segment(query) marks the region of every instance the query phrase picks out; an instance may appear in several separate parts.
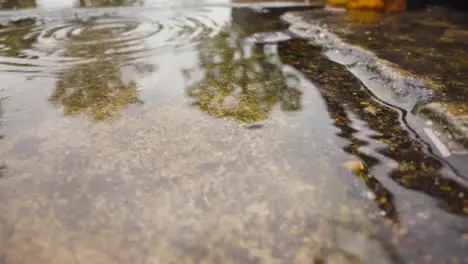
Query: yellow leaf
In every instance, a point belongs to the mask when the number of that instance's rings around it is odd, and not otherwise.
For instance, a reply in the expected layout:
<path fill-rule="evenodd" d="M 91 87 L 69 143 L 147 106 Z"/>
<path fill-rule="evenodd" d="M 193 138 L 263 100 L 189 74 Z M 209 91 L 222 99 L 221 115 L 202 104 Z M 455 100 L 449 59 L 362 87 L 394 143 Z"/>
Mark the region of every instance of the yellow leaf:
<path fill-rule="evenodd" d="M 369 113 L 373 115 L 376 115 L 378 111 L 378 109 L 372 106 L 367 106 L 369 107 L 364 108 L 364 111 L 367 113 Z"/>
<path fill-rule="evenodd" d="M 445 191 L 450 191 L 451 189 L 451 187 L 449 186 L 441 186 L 440 188 Z"/>
<path fill-rule="evenodd" d="M 361 161 L 353 160 L 354 161 L 349 161 L 344 163 L 343 166 L 355 174 L 357 174 L 363 170 L 364 170 L 364 165 Z"/>

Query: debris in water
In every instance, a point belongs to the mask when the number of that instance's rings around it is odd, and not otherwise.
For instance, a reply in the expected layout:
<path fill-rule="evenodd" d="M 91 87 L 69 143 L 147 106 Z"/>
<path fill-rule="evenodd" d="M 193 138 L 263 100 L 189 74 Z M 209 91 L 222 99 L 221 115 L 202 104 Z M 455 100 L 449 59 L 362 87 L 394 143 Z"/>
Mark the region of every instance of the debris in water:
<path fill-rule="evenodd" d="M 439 151 L 443 157 L 447 157 L 451 156 L 451 154 L 449 150 L 445 145 L 436 135 L 433 130 L 427 127 L 423 129 L 427 135 L 431 140 Z"/>
<path fill-rule="evenodd" d="M 374 115 L 376 115 L 378 113 L 378 109 L 372 106 L 367 106 L 369 107 L 364 108 L 364 112 Z"/>
<path fill-rule="evenodd" d="M 346 162 L 342 165 L 345 167 L 349 170 L 355 174 L 357 174 L 363 170 L 364 170 L 364 165 L 361 161 L 353 160 L 351 161 Z"/>

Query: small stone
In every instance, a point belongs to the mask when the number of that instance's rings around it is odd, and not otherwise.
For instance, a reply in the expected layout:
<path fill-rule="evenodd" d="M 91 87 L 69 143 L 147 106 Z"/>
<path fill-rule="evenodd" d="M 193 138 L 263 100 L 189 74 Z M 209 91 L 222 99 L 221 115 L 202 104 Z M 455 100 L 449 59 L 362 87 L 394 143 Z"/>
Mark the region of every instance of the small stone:
<path fill-rule="evenodd" d="M 419 212 L 418 214 L 417 212 L 417 217 L 421 219 L 426 220 L 429 218 L 429 213 L 427 212 Z"/>
<path fill-rule="evenodd" d="M 369 199 L 369 200 L 373 200 L 377 197 L 376 196 L 373 192 L 368 191 L 366 192 L 365 193 L 365 197 Z"/>

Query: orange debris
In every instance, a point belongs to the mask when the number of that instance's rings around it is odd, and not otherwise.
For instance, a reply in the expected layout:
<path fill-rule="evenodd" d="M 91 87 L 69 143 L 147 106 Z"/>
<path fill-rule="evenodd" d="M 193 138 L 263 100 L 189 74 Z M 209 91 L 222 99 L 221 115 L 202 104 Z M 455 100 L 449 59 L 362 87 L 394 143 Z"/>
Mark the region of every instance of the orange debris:
<path fill-rule="evenodd" d="M 350 0 L 347 6 L 348 9 L 383 9 L 385 6 L 383 0 Z"/>
<path fill-rule="evenodd" d="M 380 10 L 384 10 L 392 12 L 398 12 L 405 11 L 407 6 L 407 0 L 327 0 L 327 4 L 330 6 L 339 7 L 345 7 L 349 9 L 367 9 Z"/>
<path fill-rule="evenodd" d="M 338 7 L 346 7 L 349 2 L 349 0 L 328 0 L 327 3 L 329 6 Z"/>
<path fill-rule="evenodd" d="M 387 1 L 385 8 L 387 11 L 394 12 L 398 12 L 405 11 L 407 7 L 407 1 L 405 0 L 391 0 Z"/>

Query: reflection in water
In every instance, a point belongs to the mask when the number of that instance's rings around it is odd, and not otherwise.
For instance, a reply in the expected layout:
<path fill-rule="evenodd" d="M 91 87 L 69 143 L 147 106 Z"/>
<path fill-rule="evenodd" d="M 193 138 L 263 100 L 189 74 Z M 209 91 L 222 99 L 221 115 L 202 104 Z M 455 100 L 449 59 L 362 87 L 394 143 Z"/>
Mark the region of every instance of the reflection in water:
<path fill-rule="evenodd" d="M 80 23 L 84 23 L 77 35 L 70 37 L 65 44 L 63 56 L 68 57 L 88 59 L 73 65 L 59 75 L 54 92 L 52 94 L 50 100 L 53 104 L 63 106 L 65 115 L 71 115 L 86 114 L 96 121 L 117 116 L 124 107 L 128 105 L 140 102 L 138 98 L 137 84 L 133 81 L 124 82 L 122 73 L 125 57 L 120 54 L 108 55 L 107 51 L 117 49 L 119 44 L 118 42 L 109 42 L 108 40 L 123 32 L 134 29 L 127 26 L 123 29 L 110 26 L 105 27 L 101 27 L 92 20 Z M 134 65 L 137 70 L 144 72 L 153 70 L 153 66 L 143 65 Z"/>
<path fill-rule="evenodd" d="M 200 67 L 204 70 L 204 76 L 201 81 L 187 88 L 188 95 L 195 100 L 193 104 L 202 111 L 215 117 L 230 117 L 237 121 L 249 123 L 266 120 L 271 110 L 278 104 L 283 111 L 297 111 L 301 109 L 301 92 L 297 88 L 298 81 L 295 76 L 283 74 L 275 49 L 276 45 L 250 45 L 242 43 L 235 32 L 226 30 L 217 35 L 207 44 L 200 45 L 198 53 Z M 186 71 L 186 76 L 190 78 L 197 69 Z"/>
<path fill-rule="evenodd" d="M 134 14 L 127 17 L 103 15 L 96 19 L 50 22 L 42 25 L 34 20 L 24 20 L 2 30 L 1 65 L 7 70 L 25 70 L 35 63 L 45 78 L 37 77 L 25 83 L 25 87 L 13 88 L 17 106 L 9 101 L 8 122 L 8 144 L 0 153 L 7 161 L 10 177 L 1 180 L 1 221 L 8 229 L 2 236 L 1 256 L 5 252 L 7 262 L 26 263 L 20 259 L 23 255 L 29 260 L 52 258 L 62 263 L 77 257 L 105 263 L 150 263 L 156 260 L 165 263 L 195 260 L 213 263 L 225 258 L 238 263 L 276 262 L 295 263 L 349 263 L 389 263 L 401 263 L 393 249 L 392 235 L 373 233 L 373 223 L 367 213 L 353 207 L 363 204 L 352 194 L 346 197 L 347 182 L 340 186 L 340 163 L 351 156 L 364 162 L 366 167 L 355 177 L 370 189 L 372 202 L 395 225 L 408 222 L 396 191 L 387 179 L 387 175 L 401 186 L 418 191 L 439 202 L 445 210 L 461 218 L 466 215 L 463 185 L 442 175 L 443 164 L 424 152 L 419 142 L 411 138 L 401 126 L 399 112 L 376 103 L 347 70 L 325 59 L 320 50 L 298 40 L 277 44 L 252 45 L 242 41 L 243 34 L 275 30 L 279 23 L 270 12 L 270 21 L 251 20 L 255 13 L 233 12 L 234 25 L 219 32 L 222 23 L 214 21 L 213 14 L 226 18 L 227 14 L 204 9 L 199 12 L 186 11 Z M 60 118 L 49 107 L 20 115 L 36 121 L 11 123 L 15 109 L 36 108 L 29 105 L 31 91 L 37 92 L 36 84 L 52 80 L 52 92 L 43 97 L 63 109 L 65 115 L 85 115 L 96 121 L 117 117 L 125 106 L 140 102 L 137 80 L 127 76 L 129 72 L 148 73 L 154 68 L 136 61 L 155 61 L 164 67 L 146 87 L 145 105 L 137 115 L 127 114 L 114 124 L 87 125 L 70 118 Z M 214 117 L 224 117 L 247 123 L 263 121 L 280 112 L 275 109 L 298 112 L 294 115 L 277 115 L 283 119 L 257 130 L 240 129 L 229 121 L 225 123 L 200 115 L 200 110 Z M 185 71 L 189 87 L 174 79 L 187 60 L 195 59 L 198 65 Z M 125 4 L 132 1 L 84 1 L 81 6 Z M 169 102 L 157 103 L 148 96 L 152 92 L 166 96 Z M 300 70 L 318 85 L 318 91 L 294 70 L 289 65 Z M 184 91 L 197 108 L 185 107 Z M 331 126 L 320 96 L 322 96 L 334 122 Z M 334 131 L 346 142 L 342 152 Z M 27 243 L 31 236 L 48 243 Z M 394 161 L 399 167 L 387 168 L 388 161 Z M 416 227 L 411 232 L 426 233 Z M 40 107 L 49 103 L 41 98 Z"/>
<path fill-rule="evenodd" d="M 110 11 L 106 9 L 95 8 L 94 11 L 78 9 L 73 10 L 71 14 L 64 11 L 48 13 L 46 18 L 40 15 L 33 18 L 20 18 L 9 21 L 0 26 L 0 67 L 10 71 L 31 71 L 48 73 L 68 63 L 90 57 L 104 48 L 106 55 L 113 54 L 125 54 L 125 61 L 142 60 L 173 49 L 185 49 L 214 36 L 228 19 L 229 9 L 225 8 L 196 9 L 182 10 L 177 9 L 171 10 L 148 9 L 143 12 L 139 10 L 117 9 Z M 72 54 L 78 54 L 73 57 L 67 56 L 63 49 L 83 44 L 83 49 L 75 48 Z M 99 49 L 95 52 L 91 51 L 88 55 L 90 49 Z M 103 48 L 104 43 L 109 46 Z"/>
<path fill-rule="evenodd" d="M 107 118 L 115 117 L 127 105 L 139 102 L 137 91 L 137 85 L 133 82 L 125 83 L 122 79 L 119 62 L 114 59 L 108 58 L 103 58 L 98 56 L 95 61 L 87 63 L 81 63 L 70 68 L 59 77 L 56 88 L 51 96 L 50 101 L 54 104 L 63 106 L 65 115 L 72 115 L 84 114 L 88 115 L 95 120 L 103 120 Z"/>
<path fill-rule="evenodd" d="M 36 5 L 36 0 L 0 0 L 0 9 L 7 9 L 26 8 L 34 8 L 38 5 Z"/>
<path fill-rule="evenodd" d="M 30 36 L 34 33 L 37 20 L 32 18 L 27 18 L 14 21 L 11 21 L 9 25 L 0 26 L 0 56 L 5 57 L 16 57 L 20 58 L 25 57 L 22 53 L 22 50 L 26 49 L 31 47 L 36 40 L 36 38 Z"/>
<path fill-rule="evenodd" d="M 120 23 L 110 20 L 101 23 L 95 19 L 71 21 L 62 26 L 53 27 L 45 30 L 37 24 L 37 20 L 32 18 L 15 21 L 0 31 L 0 54 L 3 64 L 10 71 L 33 69 L 37 72 L 42 72 L 45 68 L 36 68 L 32 66 L 43 64 L 48 67 L 46 63 L 54 59 L 58 61 L 63 59 L 72 63 L 61 65 L 51 64 L 48 70 L 60 67 L 56 88 L 49 99 L 53 104 L 63 106 L 65 115 L 72 115 L 85 114 L 96 120 L 101 120 L 118 115 L 121 109 L 127 105 L 139 102 L 137 95 L 137 84 L 131 80 L 123 81 L 123 71 L 129 68 L 125 63 L 125 56 L 121 54 L 110 54 L 110 51 L 121 49 L 122 42 L 119 38 L 125 33 L 137 29 L 138 23 Z M 152 66 L 133 63 L 134 68 L 140 73 L 154 70 Z"/>

